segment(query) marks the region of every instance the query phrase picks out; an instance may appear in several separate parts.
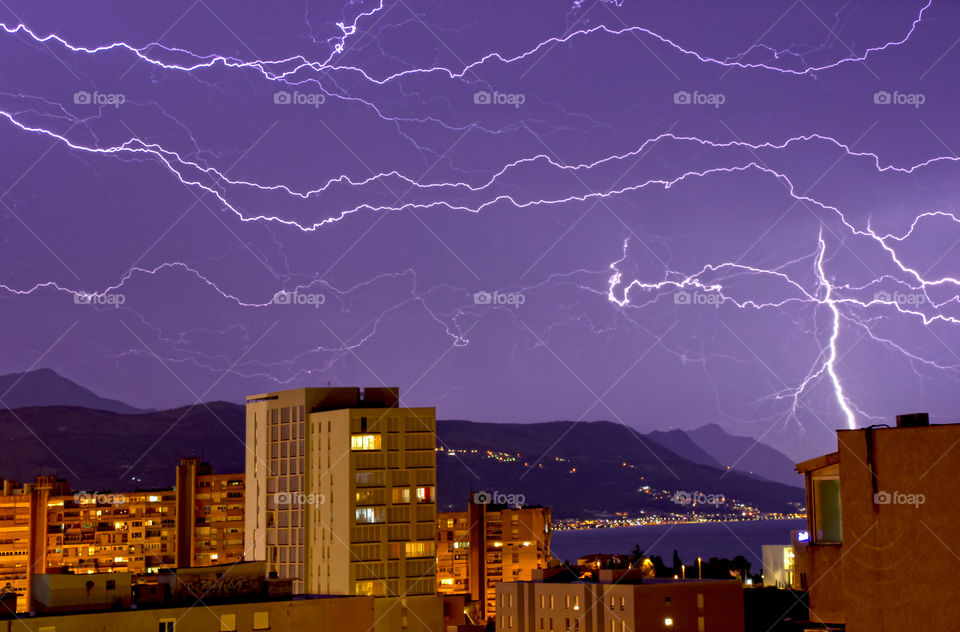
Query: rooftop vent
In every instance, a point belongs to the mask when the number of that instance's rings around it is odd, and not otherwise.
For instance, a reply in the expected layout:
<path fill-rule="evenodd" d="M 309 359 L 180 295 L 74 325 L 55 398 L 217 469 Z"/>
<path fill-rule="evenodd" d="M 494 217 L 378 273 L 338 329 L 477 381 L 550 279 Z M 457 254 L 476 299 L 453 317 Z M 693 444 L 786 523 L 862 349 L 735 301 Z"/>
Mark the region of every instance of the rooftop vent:
<path fill-rule="evenodd" d="M 929 413 L 913 413 L 911 414 L 907 414 L 897 415 L 896 419 L 898 428 L 908 428 L 930 426 Z"/>

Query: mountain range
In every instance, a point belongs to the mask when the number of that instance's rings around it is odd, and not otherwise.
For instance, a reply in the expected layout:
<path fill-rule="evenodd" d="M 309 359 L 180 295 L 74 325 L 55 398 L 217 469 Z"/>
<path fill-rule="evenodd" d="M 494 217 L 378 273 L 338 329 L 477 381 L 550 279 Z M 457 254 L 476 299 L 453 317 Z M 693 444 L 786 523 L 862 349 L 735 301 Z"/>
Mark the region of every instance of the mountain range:
<path fill-rule="evenodd" d="M 437 428 L 438 458 L 438 504 L 441 509 L 463 508 L 474 491 L 523 495 L 527 503 L 552 506 L 556 517 L 604 516 L 653 510 L 678 511 L 678 506 L 669 499 L 674 492 L 722 495 L 765 511 L 788 511 L 803 501 L 802 481 L 788 457 L 753 439 L 730 435 L 714 424 L 689 431 L 675 430 L 642 434 L 619 423 L 564 421 L 516 424 L 439 420 Z M 0 385 L 17 383 L 4 400 L 8 409 L 0 409 L 0 439 L 9 447 L 0 463 L 0 477 L 27 481 L 40 473 L 57 473 L 78 490 L 123 490 L 167 487 L 173 485 L 174 469 L 181 456 L 201 456 L 221 472 L 241 472 L 244 468 L 244 406 L 228 402 L 213 402 L 162 411 L 146 411 L 101 397 L 47 369 L 0 379 Z"/>
<path fill-rule="evenodd" d="M 63 406 L 72 406 L 130 414 L 148 412 L 120 401 L 104 398 L 49 369 L 39 369 L 34 371 L 9 374 L 0 376 L 0 408 L 5 407 L 13 409 L 26 407 L 58 405 Z"/>

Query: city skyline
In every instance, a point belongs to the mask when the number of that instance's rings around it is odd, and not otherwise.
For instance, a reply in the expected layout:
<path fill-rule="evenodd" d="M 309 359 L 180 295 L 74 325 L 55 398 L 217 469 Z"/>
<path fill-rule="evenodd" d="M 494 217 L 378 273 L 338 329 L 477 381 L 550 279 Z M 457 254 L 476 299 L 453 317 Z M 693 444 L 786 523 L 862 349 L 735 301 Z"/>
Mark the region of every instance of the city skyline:
<path fill-rule="evenodd" d="M 0 223 L 4 234 L 0 374 L 49 367 L 106 397 L 153 410 L 305 386 L 398 385 L 408 406 L 436 406 L 438 418 L 489 421 L 611 420 L 644 432 L 719 423 L 730 433 L 760 438 L 798 460 L 832 449 L 835 430 L 887 421 L 892 414 L 925 409 L 944 422 L 960 418 L 955 398 L 960 220 L 956 199 L 958 130 L 953 123 L 956 6 L 922 1 L 878 5 L 813 3 L 649 7 L 614 1 L 460 6 L 366 2 L 258 9 L 169 3 L 136 11 L 110 2 L 82 8 L 14 2 L 0 10 L 0 49 L 13 63 L 0 83 L 0 142 L 4 144 Z"/>

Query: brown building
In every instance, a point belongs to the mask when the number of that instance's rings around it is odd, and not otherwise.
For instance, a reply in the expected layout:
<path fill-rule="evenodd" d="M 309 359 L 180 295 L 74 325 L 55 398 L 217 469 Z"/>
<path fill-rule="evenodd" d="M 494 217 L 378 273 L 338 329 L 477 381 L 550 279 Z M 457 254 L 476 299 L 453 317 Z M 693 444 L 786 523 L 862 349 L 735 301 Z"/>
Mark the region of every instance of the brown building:
<path fill-rule="evenodd" d="M 115 493 L 70 492 L 66 482 L 50 477 L 38 477 L 36 483 L 20 486 L 5 480 L 0 503 L 0 590 L 8 583 L 18 592 L 18 611 L 25 610 L 29 601 L 32 575 L 46 573 L 129 573 L 140 576 L 179 566 L 200 566 L 235 562 L 243 558 L 244 475 L 240 474 L 216 475 L 210 466 L 195 459 L 184 459 L 177 469 L 177 489 Z"/>
<path fill-rule="evenodd" d="M 482 501 L 489 499 L 481 492 L 472 496 L 468 511 L 458 512 L 442 512 L 437 514 L 437 583 L 439 592 L 447 594 L 467 594 L 479 607 L 478 617 L 482 620 L 493 618 L 496 613 L 496 585 L 501 582 L 530 581 L 535 570 L 546 568 L 550 562 L 551 512 L 549 508 L 537 507 L 511 508 L 505 505 L 494 505 Z"/>
<path fill-rule="evenodd" d="M 797 470 L 805 476 L 808 512 L 808 530 L 794 535 L 794 588 L 809 591 L 810 619 L 819 624 L 845 624 L 848 632 L 873 632 L 885 630 L 951 630 L 960 622 L 960 602 L 954 597 L 960 548 L 960 529 L 957 525 L 957 473 L 960 469 L 960 424 L 930 425 L 926 414 L 898 416 L 897 426 L 838 431 L 838 451 L 797 465 Z"/>
<path fill-rule="evenodd" d="M 184 543 L 177 547 L 177 567 L 203 566 L 236 562 L 243 558 L 244 542 L 243 536 L 245 503 L 245 477 L 241 474 L 215 474 L 211 465 L 194 458 L 184 458 L 177 470 L 176 488 L 179 492 L 177 496 L 177 543 Z"/>
<path fill-rule="evenodd" d="M 738 580 L 675 580 L 641 579 L 639 570 L 599 570 L 599 582 L 578 581 L 569 576 L 564 581 L 561 568 L 535 572 L 534 581 L 497 584 L 497 603 L 496 630 L 500 632 L 635 632 L 646 630 L 666 630 L 678 632 L 742 632 L 744 627 L 743 588 Z"/>

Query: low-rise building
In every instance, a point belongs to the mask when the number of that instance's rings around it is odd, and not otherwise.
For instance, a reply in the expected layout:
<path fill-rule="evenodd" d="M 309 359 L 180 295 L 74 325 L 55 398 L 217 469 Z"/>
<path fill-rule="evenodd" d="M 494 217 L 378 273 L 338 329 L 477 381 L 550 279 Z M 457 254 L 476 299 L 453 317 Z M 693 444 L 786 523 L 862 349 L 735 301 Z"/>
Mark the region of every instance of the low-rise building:
<path fill-rule="evenodd" d="M 781 588 L 790 588 L 793 584 L 794 554 L 792 545 L 762 545 L 763 585 Z"/>
<path fill-rule="evenodd" d="M 258 630 L 277 632 L 311 630 L 335 632 L 369 632 L 375 624 L 374 598 L 361 596 L 292 596 L 292 580 L 271 579 L 264 576 L 266 563 L 260 562 L 201 568 L 173 569 L 160 573 L 155 587 L 163 590 L 131 590 L 131 573 L 118 573 L 90 575 L 40 574 L 32 576 L 32 616 L 21 615 L 12 622 L 9 629 L 27 632 L 185 632 L 204 630 L 227 632 Z"/>
<path fill-rule="evenodd" d="M 498 632 L 638 632 L 642 630 L 669 630 L 679 632 L 742 632 L 744 628 L 743 589 L 738 580 L 674 580 L 642 578 L 642 570 L 598 570 L 598 581 L 582 581 L 564 568 L 535 572 L 533 581 L 499 583 L 496 588 L 497 609 L 496 628 Z"/>

